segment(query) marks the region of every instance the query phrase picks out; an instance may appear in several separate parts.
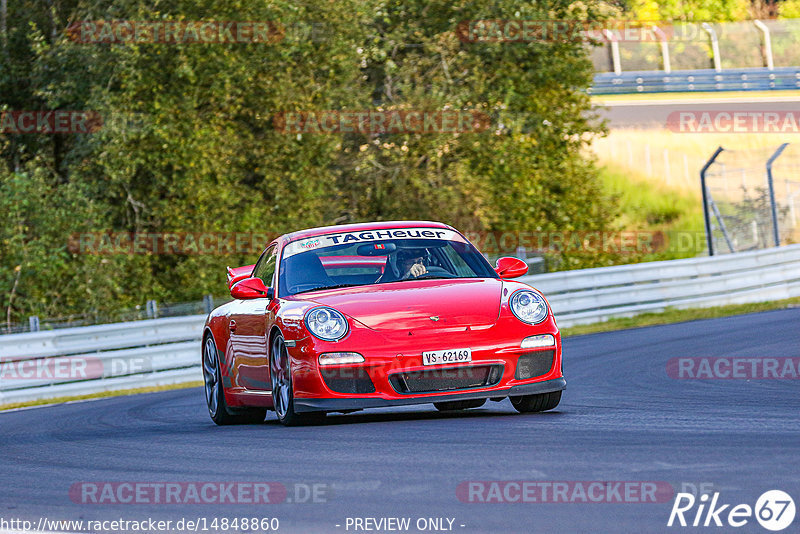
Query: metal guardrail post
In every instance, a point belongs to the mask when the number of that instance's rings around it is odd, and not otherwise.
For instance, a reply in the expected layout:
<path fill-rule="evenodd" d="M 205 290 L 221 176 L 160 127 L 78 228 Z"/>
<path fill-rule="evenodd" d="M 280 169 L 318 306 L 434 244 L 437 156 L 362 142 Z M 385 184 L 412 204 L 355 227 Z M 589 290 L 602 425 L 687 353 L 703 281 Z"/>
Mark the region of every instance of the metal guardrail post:
<path fill-rule="evenodd" d="M 205 312 L 210 314 L 214 307 L 213 304 L 213 296 L 211 295 L 206 295 L 203 297 L 203 301 Z"/>
<path fill-rule="evenodd" d="M 713 238 L 709 211 L 709 201 L 706 186 L 706 173 L 708 169 L 714 162 L 721 152 L 724 150 L 720 145 L 711 157 L 702 168 L 700 173 L 702 193 L 702 197 L 704 212 L 704 220 L 709 252 L 709 256 L 714 256 Z"/>
<path fill-rule="evenodd" d="M 780 239 L 778 221 L 777 207 L 775 197 L 772 167 L 774 162 L 782 153 L 789 143 L 783 143 L 768 160 L 766 166 L 769 192 L 770 198 L 771 214 L 773 225 L 773 232 L 774 242 L 776 247 L 780 246 Z"/>
<path fill-rule="evenodd" d="M 669 52 L 668 41 L 667 37 L 664 31 L 657 26 L 653 25 L 653 29 L 654 33 L 658 36 L 660 42 L 660 46 L 663 64 L 663 68 L 664 72 L 668 74 L 671 73 L 671 65 Z"/>
<path fill-rule="evenodd" d="M 764 41 L 764 49 L 763 53 L 766 65 L 765 66 L 769 71 L 774 70 L 774 65 L 771 44 L 771 38 L 769 28 L 761 21 L 757 19 L 753 21 L 755 26 L 763 33 Z"/>
<path fill-rule="evenodd" d="M 716 72 L 721 72 L 721 62 L 720 55 L 718 38 L 714 29 L 709 23 L 702 23 L 702 27 L 709 35 L 711 40 L 712 50 L 712 56 L 714 68 Z"/>
<path fill-rule="evenodd" d="M 40 320 L 38 316 L 30 316 L 29 319 L 29 328 L 30 332 L 39 332 L 40 330 Z"/>

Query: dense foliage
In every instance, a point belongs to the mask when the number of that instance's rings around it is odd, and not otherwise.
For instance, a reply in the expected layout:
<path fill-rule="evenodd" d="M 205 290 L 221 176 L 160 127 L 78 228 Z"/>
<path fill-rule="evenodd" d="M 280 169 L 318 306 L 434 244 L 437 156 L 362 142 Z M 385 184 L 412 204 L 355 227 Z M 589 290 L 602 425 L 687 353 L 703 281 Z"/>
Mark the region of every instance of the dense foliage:
<path fill-rule="evenodd" d="M 605 231 L 613 219 L 613 199 L 604 198 L 594 165 L 582 156 L 585 145 L 599 129 L 585 93 L 593 75 L 583 42 L 464 42 L 456 30 L 461 21 L 481 19 L 596 19 L 602 11 L 591 3 L 434 0 L 247 1 L 243 0 L 55 0 L 12 0 L 0 36 L 0 110 L 94 110 L 104 117 L 104 127 L 92 134 L 0 134 L 0 301 L 6 320 L 19 320 L 28 315 L 54 316 L 104 312 L 154 299 L 175 302 L 224 291 L 224 265 L 250 263 L 254 254 L 204 255 L 190 254 L 84 255 L 66 246 L 72 235 L 87 232 L 252 232 L 275 234 L 311 226 L 369 220 L 429 219 L 445 221 L 467 231 Z M 293 134 L 276 127 L 276 113 L 314 110 L 464 110 L 488 115 L 492 126 L 483 132 Z M 100 20 L 169 21 L 277 21 L 286 33 L 274 43 L 77 43 L 65 30 L 73 23 Z M 608 257 L 560 257 L 565 267 L 601 264 Z"/>

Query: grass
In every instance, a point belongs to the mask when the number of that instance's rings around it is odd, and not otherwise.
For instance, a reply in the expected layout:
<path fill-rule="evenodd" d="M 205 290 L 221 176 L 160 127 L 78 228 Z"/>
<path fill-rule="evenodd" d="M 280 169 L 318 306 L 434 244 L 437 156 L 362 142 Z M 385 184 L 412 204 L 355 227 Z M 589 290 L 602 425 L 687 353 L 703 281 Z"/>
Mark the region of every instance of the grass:
<path fill-rule="evenodd" d="M 203 381 L 192 381 L 183 383 L 159 386 L 108 391 L 85 395 L 60 397 L 0 405 L 0 411 L 29 407 L 56 404 L 62 404 L 67 402 L 132 395 L 143 393 L 148 393 L 197 387 L 203 385 Z"/>
<path fill-rule="evenodd" d="M 616 163 L 609 163 L 601 169 L 601 180 L 606 191 L 617 197 L 621 215 L 616 222 L 625 230 L 648 231 L 662 231 L 667 239 L 667 248 L 645 256 L 641 261 L 651 261 L 693 257 L 704 251 L 705 244 L 701 200 L 685 191 L 654 182 L 641 174 Z"/>
<path fill-rule="evenodd" d="M 700 170 L 720 145 L 725 149 L 716 161 L 725 165 L 730 175 L 738 177 L 745 172 L 749 181 L 760 180 L 764 177 L 764 166 L 769 156 L 784 142 L 791 143 L 776 163 L 775 174 L 780 179 L 794 176 L 793 167 L 783 167 L 796 164 L 800 156 L 799 136 L 795 134 L 761 133 L 678 133 L 664 128 L 638 129 L 613 129 L 608 136 L 594 140 L 592 147 L 600 165 L 615 165 L 629 173 L 638 175 L 653 183 L 683 190 L 699 198 L 701 193 L 699 176 Z M 710 171 L 718 173 L 722 168 L 718 164 Z"/>
<path fill-rule="evenodd" d="M 698 254 L 703 250 L 702 239 L 690 236 L 703 232 L 699 171 L 716 149 L 721 145 L 725 149 L 709 169 L 708 184 L 717 202 L 727 199 L 736 202 L 742 193 L 742 185 L 752 192 L 766 184 L 765 163 L 781 144 L 789 142 L 788 146 L 774 164 L 775 190 L 778 203 L 785 206 L 790 195 L 799 200 L 800 184 L 796 177 L 800 162 L 800 136 L 793 134 L 728 133 L 724 134 L 682 133 L 657 129 L 614 129 L 608 136 L 594 140 L 592 148 L 599 164 L 604 167 L 603 180 L 613 190 L 621 191 L 624 216 L 622 222 L 626 229 L 639 230 L 643 215 L 648 229 L 685 233 L 681 247 L 684 253 L 662 258 L 644 258 L 644 260 L 686 257 L 688 242 L 694 240 Z M 795 229 L 785 228 L 795 242 L 800 237 L 800 223 Z M 667 224 L 662 228 L 655 228 L 658 217 L 663 215 Z"/>
<path fill-rule="evenodd" d="M 604 322 L 570 327 L 561 329 L 562 337 L 566 337 L 619 330 L 649 326 L 678 323 L 697 320 L 718 318 L 774 310 L 792 308 L 800 306 L 800 297 L 776 301 L 741 304 L 704 308 L 681 309 L 669 308 L 663 312 L 657 313 L 648 313 L 626 318 L 617 318 Z"/>

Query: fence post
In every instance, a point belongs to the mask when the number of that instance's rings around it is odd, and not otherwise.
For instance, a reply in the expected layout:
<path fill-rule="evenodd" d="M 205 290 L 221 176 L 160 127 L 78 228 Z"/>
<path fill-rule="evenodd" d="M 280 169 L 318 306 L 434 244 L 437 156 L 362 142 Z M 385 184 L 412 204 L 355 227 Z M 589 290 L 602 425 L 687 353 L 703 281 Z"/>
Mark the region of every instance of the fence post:
<path fill-rule="evenodd" d="M 716 72 L 721 72 L 721 62 L 720 55 L 718 38 L 714 29 L 710 24 L 704 22 L 701 26 L 709 35 L 711 40 L 712 50 L 712 56 L 714 68 Z"/>
<path fill-rule="evenodd" d="M 781 154 L 788 145 L 790 143 L 783 143 L 768 160 L 766 166 L 771 209 L 771 213 L 773 225 L 773 232 L 774 242 L 776 247 L 780 246 L 780 239 L 778 223 L 777 205 L 776 204 L 772 168 L 774 162 Z"/>
<path fill-rule="evenodd" d="M 763 33 L 764 41 L 764 46 L 763 55 L 765 60 L 766 66 L 769 70 L 774 70 L 774 65 L 771 44 L 771 39 L 770 32 L 767 26 L 761 21 L 757 19 L 753 21 L 756 27 Z"/>
<path fill-rule="evenodd" d="M 708 196 L 706 188 L 706 173 L 708 169 L 714 162 L 721 152 L 724 150 L 723 147 L 719 146 L 711 157 L 702 168 L 700 172 L 703 205 L 704 211 L 704 220 L 709 252 L 709 256 L 714 256 L 713 238 L 711 230 L 711 224 L 709 210 L 709 205 Z"/>
<path fill-rule="evenodd" d="M 666 34 L 658 26 L 654 25 L 652 26 L 654 33 L 658 36 L 660 43 L 661 52 L 663 64 L 663 69 L 666 74 L 671 74 L 671 65 L 669 53 L 668 40 Z"/>
<path fill-rule="evenodd" d="M 29 326 L 30 332 L 39 332 L 40 330 L 40 320 L 38 316 L 30 316 L 29 319 Z"/>
<path fill-rule="evenodd" d="M 620 54 L 619 49 L 619 44 L 617 39 L 610 30 L 606 29 L 604 33 L 609 42 L 610 46 L 612 63 L 613 70 L 616 75 L 620 75 L 622 71 L 621 66 Z"/>
<path fill-rule="evenodd" d="M 210 314 L 213 309 L 213 296 L 211 295 L 204 295 L 203 300 L 204 306 L 206 313 Z"/>
<path fill-rule="evenodd" d="M 158 308 L 156 300 L 148 300 L 146 304 L 146 309 L 148 318 L 154 319 L 158 318 Z"/>

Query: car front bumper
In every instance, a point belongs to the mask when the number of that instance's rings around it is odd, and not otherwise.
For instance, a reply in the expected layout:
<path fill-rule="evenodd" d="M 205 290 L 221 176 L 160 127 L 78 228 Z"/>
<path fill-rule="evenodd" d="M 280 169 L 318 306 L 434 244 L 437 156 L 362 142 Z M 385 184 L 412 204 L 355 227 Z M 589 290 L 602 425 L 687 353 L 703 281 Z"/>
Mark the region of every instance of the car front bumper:
<path fill-rule="evenodd" d="M 564 377 L 554 379 L 513 386 L 509 388 L 501 388 L 483 389 L 478 391 L 456 392 L 451 394 L 419 395 L 390 399 L 372 396 L 364 397 L 357 397 L 353 396 L 333 398 L 294 398 L 294 409 L 298 412 L 325 411 L 349 411 L 369 408 L 388 407 L 451 401 L 456 401 L 539 394 L 564 390 L 566 386 L 566 381 Z"/>
<path fill-rule="evenodd" d="M 553 317 L 537 326 L 520 325 L 514 318 L 483 328 L 454 328 L 449 330 L 401 332 L 391 337 L 374 333 L 365 329 L 354 329 L 349 339 L 333 344 L 324 344 L 307 337 L 288 349 L 292 359 L 295 410 L 300 411 L 345 411 L 376 407 L 386 407 L 441 402 L 529 395 L 565 390 L 566 384 L 562 370 L 561 339 Z M 422 352 L 428 348 L 435 349 L 469 347 L 472 351 L 472 361 L 453 364 L 423 365 Z M 366 362 L 359 364 L 320 366 L 317 361 L 319 354 L 331 351 L 356 352 L 364 356 Z M 555 337 L 555 346 L 523 349 L 520 344 L 525 337 L 549 333 Z"/>

